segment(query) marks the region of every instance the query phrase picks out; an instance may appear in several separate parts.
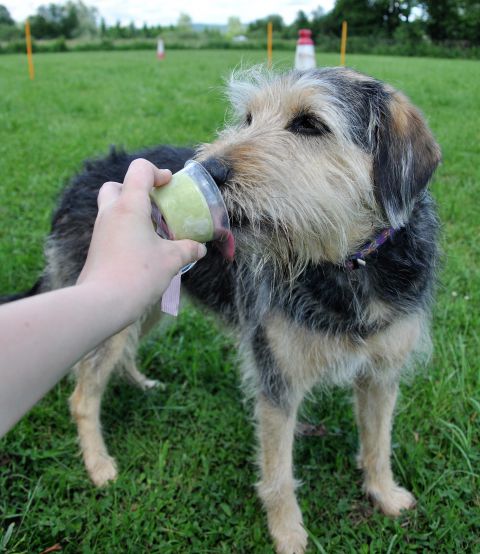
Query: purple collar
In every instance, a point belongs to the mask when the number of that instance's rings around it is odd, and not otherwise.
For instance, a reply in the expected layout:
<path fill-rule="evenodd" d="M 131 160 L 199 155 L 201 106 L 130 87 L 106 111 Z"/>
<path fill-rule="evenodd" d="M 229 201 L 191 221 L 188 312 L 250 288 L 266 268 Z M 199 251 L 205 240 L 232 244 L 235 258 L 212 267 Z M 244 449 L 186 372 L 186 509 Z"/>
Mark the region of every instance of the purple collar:
<path fill-rule="evenodd" d="M 366 261 L 365 258 L 374 252 L 389 239 L 392 238 L 395 232 L 399 230 L 392 227 L 384 230 L 371 242 L 365 244 L 360 250 L 349 256 L 345 264 L 345 268 L 350 271 L 355 270 L 366 265 Z"/>

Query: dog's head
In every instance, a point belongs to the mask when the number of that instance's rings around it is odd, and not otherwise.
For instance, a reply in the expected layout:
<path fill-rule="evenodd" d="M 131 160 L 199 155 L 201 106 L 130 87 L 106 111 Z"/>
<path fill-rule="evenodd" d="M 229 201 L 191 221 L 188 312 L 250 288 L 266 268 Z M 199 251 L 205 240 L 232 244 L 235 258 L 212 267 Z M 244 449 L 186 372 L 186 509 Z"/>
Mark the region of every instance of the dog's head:
<path fill-rule="evenodd" d="M 351 70 L 342 68 L 329 68 L 303 72 L 293 71 L 280 76 L 255 69 L 231 78 L 229 89 L 235 121 L 223 130 L 216 141 L 199 149 L 198 158 L 213 175 L 221 189 L 231 216 L 240 252 L 254 252 L 263 257 L 290 264 L 294 258 L 299 264 L 325 260 L 338 263 L 380 229 L 386 226 L 399 227 L 407 222 L 417 198 L 422 193 L 440 160 L 440 151 L 421 114 L 402 93 L 381 82 Z"/>

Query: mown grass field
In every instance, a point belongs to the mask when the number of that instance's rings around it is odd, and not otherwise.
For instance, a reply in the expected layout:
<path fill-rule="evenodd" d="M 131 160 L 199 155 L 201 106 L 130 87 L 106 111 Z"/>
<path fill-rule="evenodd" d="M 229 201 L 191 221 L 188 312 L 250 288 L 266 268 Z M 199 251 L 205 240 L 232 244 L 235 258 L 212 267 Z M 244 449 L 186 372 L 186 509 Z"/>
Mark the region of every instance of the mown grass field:
<path fill-rule="evenodd" d="M 161 379 L 167 387 L 145 394 L 121 381 L 113 382 L 105 399 L 102 418 L 110 450 L 119 462 L 120 478 L 106 490 L 95 490 L 84 472 L 66 402 L 72 386 L 67 378 L 0 442 L 0 552 L 36 554 L 58 542 L 65 553 L 272 553 L 263 513 L 252 486 L 256 479 L 254 439 L 250 406 L 242 401 L 234 348 L 210 318 L 188 311 L 162 335 L 158 333 L 142 345 L 139 364 L 151 376 Z M 444 161 L 432 185 L 444 225 L 444 262 L 433 324 L 435 352 L 431 364 L 403 386 L 393 437 L 393 462 L 396 475 L 418 498 L 418 508 L 394 522 L 373 511 L 361 492 L 361 480 L 353 459 L 357 442 L 348 390 L 319 394 L 305 405 L 303 418 L 326 424 L 328 436 L 298 439 L 295 452 L 296 474 L 304 485 L 297 491 L 310 537 L 310 553 L 480 553 L 480 376 L 479 311 L 480 101 L 480 62 L 350 56 L 348 64 L 399 86 L 423 109 L 443 149 Z M 211 140 L 223 122 L 226 104 L 221 94 L 222 77 L 241 62 L 263 62 L 262 52 L 176 51 L 160 64 L 149 52 L 36 55 L 36 82 L 29 82 L 24 56 L 0 56 L 0 295 L 29 287 L 43 267 L 42 245 L 57 196 L 67 178 L 80 168 L 83 159 L 104 154 L 111 143 L 134 149 L 163 142 L 181 145 Z M 321 54 L 317 60 L 323 65 L 337 65 L 339 56 Z M 291 63 L 285 54 L 278 55 L 278 64 Z"/>

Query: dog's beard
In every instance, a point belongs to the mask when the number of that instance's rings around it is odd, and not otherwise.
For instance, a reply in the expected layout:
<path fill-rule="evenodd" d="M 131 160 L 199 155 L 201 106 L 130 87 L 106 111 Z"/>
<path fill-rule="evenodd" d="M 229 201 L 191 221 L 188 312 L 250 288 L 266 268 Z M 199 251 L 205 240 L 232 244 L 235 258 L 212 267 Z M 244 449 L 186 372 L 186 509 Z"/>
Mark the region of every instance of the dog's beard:
<path fill-rule="evenodd" d="M 230 215 L 237 249 L 237 259 L 241 258 L 248 261 L 249 265 L 257 268 L 259 272 L 268 264 L 284 279 L 294 281 L 308 264 L 325 262 L 342 263 L 355 243 L 351 241 L 348 227 L 342 223 L 344 214 L 326 213 L 322 206 L 308 205 L 309 196 L 300 194 L 295 197 L 277 196 L 273 193 L 267 196 L 260 186 L 253 188 L 251 184 L 237 181 L 226 186 L 223 192 L 226 205 Z M 375 224 L 371 209 L 364 207 L 362 216 L 367 235 Z M 364 242 L 364 235 L 358 240 Z"/>
<path fill-rule="evenodd" d="M 245 193 L 248 188 L 240 184 L 231 186 L 224 193 L 224 199 L 230 216 L 233 234 L 235 238 L 236 258 L 239 262 L 246 263 L 255 275 L 260 275 L 264 273 L 266 267 L 284 281 L 293 283 L 298 276 L 310 261 L 310 257 L 305 247 L 294 240 L 295 236 L 291 222 L 272 217 L 275 207 L 274 201 L 279 199 L 270 198 L 268 202 L 268 212 L 261 204 L 258 198 Z"/>

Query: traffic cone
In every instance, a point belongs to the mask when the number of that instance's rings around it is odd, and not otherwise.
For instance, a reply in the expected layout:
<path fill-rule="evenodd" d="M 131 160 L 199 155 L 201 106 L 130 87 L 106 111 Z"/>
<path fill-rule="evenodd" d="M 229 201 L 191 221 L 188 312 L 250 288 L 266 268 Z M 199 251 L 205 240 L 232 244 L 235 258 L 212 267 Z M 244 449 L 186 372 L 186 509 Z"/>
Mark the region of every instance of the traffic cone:
<path fill-rule="evenodd" d="M 310 29 L 299 29 L 299 38 L 297 42 L 295 60 L 295 69 L 302 70 L 306 70 L 317 67 L 315 58 L 314 45 L 311 35 L 312 33 Z"/>
<path fill-rule="evenodd" d="M 157 44 L 157 57 L 159 60 L 163 60 L 165 57 L 165 52 L 164 43 L 163 39 L 158 39 Z"/>

